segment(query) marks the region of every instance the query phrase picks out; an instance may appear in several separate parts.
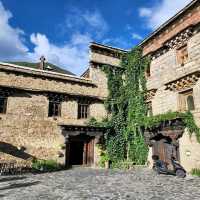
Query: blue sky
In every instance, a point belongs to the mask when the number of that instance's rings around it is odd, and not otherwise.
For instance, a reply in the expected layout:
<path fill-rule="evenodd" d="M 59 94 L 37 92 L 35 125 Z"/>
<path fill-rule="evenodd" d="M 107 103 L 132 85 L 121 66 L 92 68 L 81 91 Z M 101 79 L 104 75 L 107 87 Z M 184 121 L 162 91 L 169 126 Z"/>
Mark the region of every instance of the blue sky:
<path fill-rule="evenodd" d="M 63 67 L 79 75 L 87 68 L 88 62 L 88 46 L 89 42 L 93 41 L 125 49 L 129 49 L 136 45 L 149 34 L 165 21 L 174 15 L 178 11 L 190 2 L 191 0 L 110 0 L 21 0 L 0 0 L 0 61 L 24 61 L 37 62 L 40 56 L 44 55 L 48 61 Z"/>

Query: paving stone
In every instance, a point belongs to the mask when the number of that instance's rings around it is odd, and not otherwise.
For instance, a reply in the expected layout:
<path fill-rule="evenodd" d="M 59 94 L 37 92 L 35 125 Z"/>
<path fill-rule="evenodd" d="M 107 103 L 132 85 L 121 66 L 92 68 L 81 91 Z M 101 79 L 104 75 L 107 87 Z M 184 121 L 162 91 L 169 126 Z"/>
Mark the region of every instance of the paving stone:
<path fill-rule="evenodd" d="M 200 200 L 200 178 L 189 176 L 184 179 L 178 178 L 173 176 L 157 175 L 150 169 L 138 169 L 130 171 L 114 170 L 106 170 L 86 168 L 76 168 L 74 169 L 52 173 L 39 174 L 37 175 L 28 174 L 21 176 L 12 176 L 0 177 L 0 198 L 3 200 L 77 200 L 192 200 Z"/>

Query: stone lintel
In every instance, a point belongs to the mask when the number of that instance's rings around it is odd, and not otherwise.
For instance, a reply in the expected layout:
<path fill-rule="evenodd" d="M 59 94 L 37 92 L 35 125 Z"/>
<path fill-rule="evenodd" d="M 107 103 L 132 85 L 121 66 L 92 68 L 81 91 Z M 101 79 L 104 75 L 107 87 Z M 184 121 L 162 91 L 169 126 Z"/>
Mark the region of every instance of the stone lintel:
<path fill-rule="evenodd" d="M 180 118 L 175 118 L 177 119 L 167 120 L 162 122 L 158 125 L 151 128 L 146 128 L 144 131 L 144 137 L 147 144 L 151 146 L 151 140 L 152 140 L 159 135 L 161 135 L 165 137 L 169 137 L 173 140 L 176 140 L 182 136 L 184 132 L 185 126 L 183 120 Z"/>
<path fill-rule="evenodd" d="M 65 93 L 52 91 L 46 90 L 42 90 L 32 89 L 20 87 L 15 87 L 0 85 L 0 93 L 6 93 L 8 97 L 9 96 L 16 92 L 24 92 L 22 91 L 29 92 L 35 94 L 42 94 L 48 97 L 49 98 L 58 98 L 62 100 L 66 99 L 75 98 L 75 99 L 80 98 L 88 99 L 89 101 L 93 100 L 100 101 L 104 101 L 105 99 L 99 96 L 85 95 L 78 94 L 74 93 Z"/>
<path fill-rule="evenodd" d="M 59 125 L 61 128 L 62 134 L 65 138 L 66 142 L 68 142 L 70 137 L 80 136 L 85 137 L 95 137 L 97 142 L 98 142 L 103 135 L 105 131 L 105 128 L 101 127 L 88 126 L 80 125 L 69 125 L 61 124 Z"/>

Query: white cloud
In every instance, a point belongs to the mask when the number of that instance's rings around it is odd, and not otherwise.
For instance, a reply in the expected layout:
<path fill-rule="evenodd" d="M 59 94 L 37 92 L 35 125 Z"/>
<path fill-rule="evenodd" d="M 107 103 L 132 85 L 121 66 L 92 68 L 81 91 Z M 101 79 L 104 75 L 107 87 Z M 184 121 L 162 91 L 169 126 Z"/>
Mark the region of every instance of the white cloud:
<path fill-rule="evenodd" d="M 17 59 L 17 58 L 25 55 L 28 50 L 28 48 L 24 45 L 23 38 L 24 32 L 18 28 L 14 28 L 10 26 L 9 21 L 10 18 L 12 18 L 12 16 L 11 12 L 10 12 L 4 8 L 2 3 L 0 0 L 0 59 L 11 59 L 9 58 Z"/>
<path fill-rule="evenodd" d="M 100 13 L 96 10 L 96 11 L 92 13 L 88 11 L 86 11 L 83 15 L 84 19 L 88 22 L 88 24 L 95 28 L 96 30 L 100 30 L 101 33 L 104 33 L 108 30 L 108 26 L 106 22 Z"/>
<path fill-rule="evenodd" d="M 65 29 L 67 26 L 67 30 L 81 29 L 84 32 L 94 32 L 92 33 L 96 36 L 94 37 L 100 38 L 108 31 L 109 27 L 107 23 L 101 14 L 98 10 L 90 11 L 92 10 L 85 10 L 83 11 L 79 9 L 75 8 L 71 8 L 71 10 L 66 16 L 65 23 L 60 25 L 62 32 L 64 32 L 66 31 L 62 29 Z"/>
<path fill-rule="evenodd" d="M 136 33 L 132 33 L 132 38 L 138 40 L 142 40 L 143 39 L 142 36 Z"/>
<path fill-rule="evenodd" d="M 12 13 L 4 8 L 0 0 L 0 61 L 21 61 L 38 62 L 41 55 L 44 55 L 48 61 L 52 63 L 67 69 L 73 72 L 73 73 L 80 74 L 84 71 L 88 64 L 88 44 L 98 36 L 99 37 L 107 31 L 108 26 L 102 16 L 97 10 L 93 12 L 85 11 L 84 12 L 78 11 L 80 15 L 72 15 L 70 19 L 65 23 L 67 31 L 72 31 L 67 35 L 71 35 L 69 39 L 62 44 L 64 45 L 57 45 L 51 42 L 48 37 L 44 34 L 40 33 L 34 33 L 30 35 L 30 41 L 34 46 L 32 52 L 25 43 L 24 31 L 18 28 L 14 28 L 9 24 L 9 20 L 12 16 Z M 85 30 L 81 32 L 78 31 L 82 28 L 85 28 Z"/>
<path fill-rule="evenodd" d="M 139 13 L 140 16 L 143 17 L 150 17 L 152 14 L 152 10 L 148 8 L 140 8 Z"/>
<path fill-rule="evenodd" d="M 82 35 L 78 33 L 73 35 L 71 41 L 61 46 L 57 46 L 51 43 L 45 35 L 38 33 L 34 34 L 32 34 L 30 38 L 32 43 L 35 45 L 34 51 L 30 53 L 28 53 L 28 59 L 37 61 L 40 56 L 43 55 L 46 57 L 49 62 L 65 67 L 69 70 L 77 74 L 80 74 L 83 70 L 83 69 L 87 67 L 88 63 L 88 45 L 91 40 L 90 36 L 88 35 Z"/>
<path fill-rule="evenodd" d="M 191 1 L 192 0 L 162 0 L 161 2 L 150 8 L 144 8 L 144 7 L 139 9 L 139 15 L 142 17 L 146 18 L 148 27 L 152 29 L 154 29 L 158 27 L 174 15 Z"/>

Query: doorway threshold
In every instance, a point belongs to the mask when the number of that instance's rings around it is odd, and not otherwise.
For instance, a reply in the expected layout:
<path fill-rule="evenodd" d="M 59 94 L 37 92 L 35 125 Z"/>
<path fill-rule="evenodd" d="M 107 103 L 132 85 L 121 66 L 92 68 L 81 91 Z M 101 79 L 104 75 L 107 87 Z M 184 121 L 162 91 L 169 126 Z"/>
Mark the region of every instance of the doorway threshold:
<path fill-rule="evenodd" d="M 72 165 L 71 168 L 92 168 L 92 166 L 90 165 Z"/>

